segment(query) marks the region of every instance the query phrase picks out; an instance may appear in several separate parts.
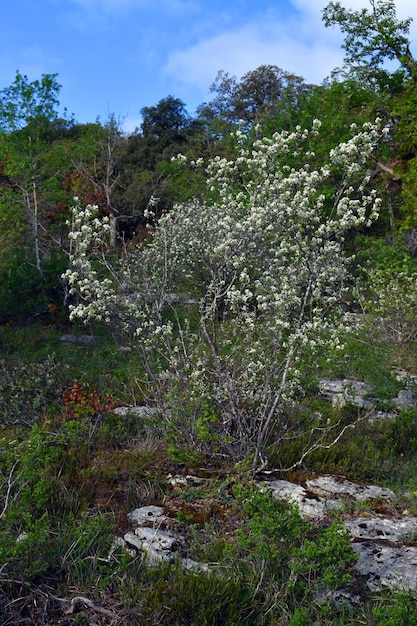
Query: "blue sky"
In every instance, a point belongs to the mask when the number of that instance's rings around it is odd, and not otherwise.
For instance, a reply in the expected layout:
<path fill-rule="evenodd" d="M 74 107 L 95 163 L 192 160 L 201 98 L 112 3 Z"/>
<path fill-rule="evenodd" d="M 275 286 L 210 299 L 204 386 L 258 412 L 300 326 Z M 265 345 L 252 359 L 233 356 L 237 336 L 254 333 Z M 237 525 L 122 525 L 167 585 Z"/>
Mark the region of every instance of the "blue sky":
<path fill-rule="evenodd" d="M 124 127 L 127 133 L 140 124 L 140 109 L 144 106 L 151 106 L 169 95 L 182 99 L 189 112 L 194 113 L 196 107 L 211 98 L 209 88 L 220 69 L 238 77 L 264 64 L 272 64 L 304 77 L 308 82 L 319 83 L 342 63 L 341 36 L 337 29 L 325 29 L 322 24 L 321 13 L 328 0 L 10 0 L 2 5 L 2 35 L 0 41 L 0 89 L 12 84 L 17 69 L 32 81 L 45 73 L 57 73 L 61 88 L 60 101 L 79 122 L 95 121 L 98 116 L 103 120 L 111 113 L 124 120 Z M 415 0 L 396 0 L 397 14 L 399 18 L 414 17 L 411 36 L 417 43 L 417 6 Z M 342 0 L 342 6 L 356 9 L 369 6 L 368 0 Z"/>

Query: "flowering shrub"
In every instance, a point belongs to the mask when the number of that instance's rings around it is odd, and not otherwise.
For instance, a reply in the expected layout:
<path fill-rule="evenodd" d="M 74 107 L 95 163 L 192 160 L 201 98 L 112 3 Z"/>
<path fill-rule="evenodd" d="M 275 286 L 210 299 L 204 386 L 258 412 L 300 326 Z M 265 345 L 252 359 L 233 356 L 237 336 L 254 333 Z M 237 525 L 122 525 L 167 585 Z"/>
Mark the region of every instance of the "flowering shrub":
<path fill-rule="evenodd" d="M 119 321 L 125 330 L 135 333 L 156 402 L 176 444 L 194 451 L 208 449 L 212 452 L 253 459 L 254 468 L 266 463 L 272 441 L 276 449 L 287 434 L 287 408 L 302 392 L 302 378 L 306 368 L 314 365 L 316 355 L 339 341 L 348 265 L 343 249 L 346 231 L 369 224 L 376 214 L 378 202 L 373 191 L 368 191 L 367 160 L 379 136 L 376 127 L 368 124 L 362 130 L 352 129 L 352 138 L 329 152 L 329 163 L 317 166 L 308 145 L 312 135 L 319 133 L 320 123 L 315 122 L 311 131 L 282 132 L 250 143 L 242 132 L 236 132 L 237 156 L 232 160 L 216 157 L 206 165 L 206 197 L 178 205 L 160 219 L 149 243 L 136 248 L 110 267 L 105 255 L 100 260 L 109 272 L 101 277 L 92 260 L 108 232 L 108 224 L 99 221 L 92 207 L 73 206 L 71 267 L 65 275 L 71 291 L 81 298 L 70 310 L 71 319 Z M 197 168 L 204 166 L 199 162 L 191 164 Z"/>
<path fill-rule="evenodd" d="M 75 197 L 72 209 L 72 220 L 70 225 L 71 229 L 69 233 L 71 268 L 62 275 L 68 285 L 70 293 L 74 293 L 78 290 L 83 298 L 83 303 L 79 308 L 72 306 L 72 317 L 79 317 L 85 319 L 102 319 L 109 320 L 109 312 L 116 302 L 112 281 L 108 276 L 104 276 L 98 271 L 103 265 L 108 267 L 105 256 L 107 240 L 110 229 L 109 219 L 107 216 L 101 217 L 97 206 L 87 205 L 83 210 Z"/>

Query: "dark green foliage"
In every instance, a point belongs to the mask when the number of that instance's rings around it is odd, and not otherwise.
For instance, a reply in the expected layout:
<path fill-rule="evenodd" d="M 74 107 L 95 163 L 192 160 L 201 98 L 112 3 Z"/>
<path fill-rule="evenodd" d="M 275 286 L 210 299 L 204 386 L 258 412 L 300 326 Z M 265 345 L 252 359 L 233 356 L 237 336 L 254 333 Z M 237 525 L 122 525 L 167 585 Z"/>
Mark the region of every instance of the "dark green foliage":
<path fill-rule="evenodd" d="M 398 236 L 390 239 L 385 237 L 377 238 L 364 234 L 356 237 L 354 244 L 356 252 L 356 267 L 359 277 L 364 278 L 364 270 L 369 268 L 381 270 L 402 271 L 415 271 L 417 266 L 415 259 L 411 255 L 402 236 Z"/>
<path fill-rule="evenodd" d="M 387 430 L 386 437 L 387 447 L 395 457 L 405 457 L 409 459 L 415 456 L 417 452 L 417 411 L 411 409 L 401 413 L 391 422 L 387 426 Z"/>
<path fill-rule="evenodd" d="M 66 315 L 62 303 L 64 298 L 62 281 L 60 277 L 66 268 L 66 258 L 62 252 L 58 250 L 52 251 L 43 261 L 43 275 L 41 275 L 29 260 L 25 256 L 21 250 L 17 250 L 5 259 L 4 265 L 0 265 L 0 323 L 12 320 L 28 321 L 35 316 L 43 316 L 48 319 L 48 302 L 60 308 L 64 316 Z"/>
<path fill-rule="evenodd" d="M 0 268 L 0 320 L 5 321 L 10 317 L 23 319 L 35 312 L 41 311 L 46 307 L 43 291 L 44 284 L 42 278 L 33 265 L 26 262 L 20 251 L 17 251 L 7 259 L 5 265 Z"/>
<path fill-rule="evenodd" d="M 10 426 L 18 427 L 29 426 L 39 421 L 45 413 L 52 410 L 61 399 L 64 387 L 61 367 L 57 363 L 51 355 L 41 362 L 28 364 L 12 365 L 7 361 L 0 361 L 0 429 Z"/>
<path fill-rule="evenodd" d="M 267 573 L 271 580 L 275 580 L 281 584 L 285 590 L 299 596 L 321 590 L 344 587 L 350 580 L 349 567 L 355 562 L 356 558 L 350 545 L 347 531 L 339 521 L 335 521 L 332 525 L 319 529 L 301 517 L 296 507 L 285 501 L 274 499 L 268 491 L 263 492 L 258 489 L 237 489 L 237 495 L 245 515 L 243 524 L 238 532 L 239 544 L 246 551 L 246 558 L 255 563 Z"/>

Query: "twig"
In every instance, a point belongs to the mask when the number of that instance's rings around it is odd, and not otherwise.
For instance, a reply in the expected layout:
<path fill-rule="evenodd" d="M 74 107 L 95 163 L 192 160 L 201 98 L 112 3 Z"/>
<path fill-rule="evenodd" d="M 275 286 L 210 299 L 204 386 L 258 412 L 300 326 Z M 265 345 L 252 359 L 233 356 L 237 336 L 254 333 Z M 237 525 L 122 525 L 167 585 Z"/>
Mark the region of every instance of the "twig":
<path fill-rule="evenodd" d="M 333 427 L 324 430 L 323 436 L 320 440 L 315 442 L 303 452 L 299 460 L 294 463 L 290 466 L 285 468 L 280 468 L 279 471 L 285 473 L 293 470 L 301 465 L 306 457 L 316 450 L 320 449 L 324 450 L 328 450 L 338 443 L 341 438 L 348 429 L 354 428 L 357 424 L 370 417 L 374 410 L 373 406 L 368 412 L 363 415 L 358 417 L 355 421 L 344 426 L 334 439 L 330 443 L 326 444 L 323 443 L 323 438 L 328 431 Z M 256 470 L 256 472 L 261 471 L 265 474 L 271 474 L 277 471 L 277 469 L 266 471 L 262 469 L 260 470 Z"/>
<path fill-rule="evenodd" d="M 13 480 L 12 480 L 14 472 L 15 469 L 18 463 L 17 459 L 14 464 L 9 473 L 9 475 L 7 479 L 7 490 L 6 492 L 4 505 L 2 510 L 0 514 L 0 518 L 2 518 L 5 514 L 9 505 L 11 490 L 13 486 L 17 479 Z"/>

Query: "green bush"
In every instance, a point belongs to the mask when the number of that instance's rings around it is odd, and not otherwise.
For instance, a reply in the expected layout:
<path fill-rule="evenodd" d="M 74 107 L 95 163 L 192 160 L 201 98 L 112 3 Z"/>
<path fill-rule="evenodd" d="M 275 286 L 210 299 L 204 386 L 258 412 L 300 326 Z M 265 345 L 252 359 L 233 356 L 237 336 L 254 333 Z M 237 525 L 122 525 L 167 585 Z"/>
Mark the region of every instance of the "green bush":
<path fill-rule="evenodd" d="M 257 488 L 237 488 L 237 496 L 244 514 L 244 520 L 238 532 L 239 545 L 244 551 L 244 557 L 249 561 L 257 564 L 260 569 L 269 576 L 269 580 L 280 583 L 288 592 L 300 596 L 324 589 L 335 589 L 346 586 L 351 579 L 350 570 L 356 559 L 349 541 L 349 537 L 341 522 L 337 521 L 326 527 L 317 527 L 302 518 L 296 506 L 285 501 L 273 498 L 269 491 L 264 492 Z"/>
<path fill-rule="evenodd" d="M 9 425 L 30 427 L 34 423 L 40 420 L 45 413 L 50 412 L 59 404 L 64 390 L 63 377 L 63 369 L 57 362 L 54 356 L 50 355 L 41 362 L 15 365 L 5 360 L 0 360 L 0 403 L 1 423 L 2 427 Z"/>

